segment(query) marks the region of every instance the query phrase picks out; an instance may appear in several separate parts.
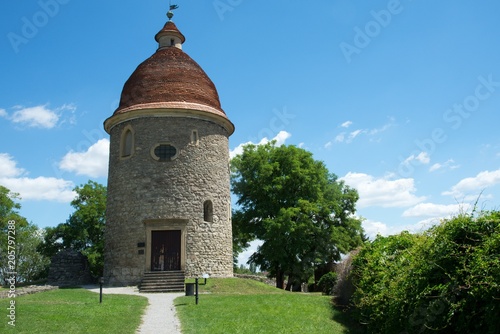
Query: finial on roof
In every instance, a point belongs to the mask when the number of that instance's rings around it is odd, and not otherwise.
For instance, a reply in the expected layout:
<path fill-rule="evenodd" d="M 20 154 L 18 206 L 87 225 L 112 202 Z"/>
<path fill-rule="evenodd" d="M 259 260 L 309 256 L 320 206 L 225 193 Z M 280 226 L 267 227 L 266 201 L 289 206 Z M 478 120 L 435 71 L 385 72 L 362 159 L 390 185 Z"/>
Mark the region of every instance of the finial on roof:
<path fill-rule="evenodd" d="M 179 8 L 179 6 L 177 5 L 171 5 L 170 3 L 170 7 L 168 13 L 167 11 L 167 16 L 170 21 L 171 21 L 174 15 L 173 11 Z"/>

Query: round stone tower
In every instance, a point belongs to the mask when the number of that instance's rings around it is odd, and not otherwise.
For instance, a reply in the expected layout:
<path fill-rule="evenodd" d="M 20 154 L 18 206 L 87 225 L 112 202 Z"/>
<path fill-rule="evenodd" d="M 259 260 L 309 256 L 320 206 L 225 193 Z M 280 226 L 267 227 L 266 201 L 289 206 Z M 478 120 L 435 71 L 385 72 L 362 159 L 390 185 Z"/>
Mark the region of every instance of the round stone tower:
<path fill-rule="evenodd" d="M 201 67 L 182 50 L 185 37 L 170 19 L 155 37 L 160 46 L 151 57 L 138 66 L 124 85 L 119 106 L 112 116 L 104 122 L 105 129 L 110 135 L 110 151 L 105 239 L 104 276 L 106 283 L 114 285 L 129 285 L 139 283 L 146 272 L 154 271 L 184 271 L 186 277 L 197 277 L 204 273 L 214 277 L 228 277 L 233 275 L 229 169 L 229 153 L 228 138 L 234 131 L 234 127 L 222 109 L 217 91 L 213 83 Z"/>

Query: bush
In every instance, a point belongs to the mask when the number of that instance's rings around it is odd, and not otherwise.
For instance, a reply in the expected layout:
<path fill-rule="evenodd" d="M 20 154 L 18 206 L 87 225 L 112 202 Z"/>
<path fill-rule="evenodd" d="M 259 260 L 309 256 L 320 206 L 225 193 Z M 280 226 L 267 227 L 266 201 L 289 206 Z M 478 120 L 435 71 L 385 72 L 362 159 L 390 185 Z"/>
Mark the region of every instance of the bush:
<path fill-rule="evenodd" d="M 353 262 L 353 278 L 356 289 L 352 299 L 355 309 L 354 313 L 359 322 L 366 324 L 368 333 L 400 333 L 405 331 L 409 333 L 497 333 L 498 320 L 500 316 L 500 212 L 486 212 L 476 217 L 471 215 L 463 214 L 445 221 L 422 234 L 417 235 L 404 232 L 399 235 L 387 237 L 380 237 L 365 246 L 355 258 Z"/>
<path fill-rule="evenodd" d="M 337 273 L 335 272 L 329 272 L 322 276 L 318 282 L 318 286 L 323 293 L 323 294 L 328 295 L 332 295 L 333 289 L 337 281 Z"/>

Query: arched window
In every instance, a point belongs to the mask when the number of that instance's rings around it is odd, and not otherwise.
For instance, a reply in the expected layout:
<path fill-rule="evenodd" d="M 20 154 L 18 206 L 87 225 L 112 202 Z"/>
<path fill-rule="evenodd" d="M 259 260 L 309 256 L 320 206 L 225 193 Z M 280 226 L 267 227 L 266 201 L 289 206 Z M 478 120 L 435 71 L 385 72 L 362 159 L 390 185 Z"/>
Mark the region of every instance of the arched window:
<path fill-rule="evenodd" d="M 121 145 L 121 156 L 122 158 L 126 158 L 132 156 L 134 147 L 134 134 L 131 128 L 132 127 L 128 127 L 123 130 L 121 140 L 120 147 Z"/>
<path fill-rule="evenodd" d="M 209 200 L 208 200 L 204 202 L 204 221 L 209 222 L 213 222 L 213 206 L 211 201 Z"/>

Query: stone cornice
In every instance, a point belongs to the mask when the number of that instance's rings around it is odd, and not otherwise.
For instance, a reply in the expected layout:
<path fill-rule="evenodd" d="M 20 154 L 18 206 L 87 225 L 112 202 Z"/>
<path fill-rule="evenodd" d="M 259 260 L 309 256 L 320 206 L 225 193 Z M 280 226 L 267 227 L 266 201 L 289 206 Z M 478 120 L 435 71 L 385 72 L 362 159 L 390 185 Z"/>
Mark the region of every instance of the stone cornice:
<path fill-rule="evenodd" d="M 151 103 L 135 105 L 121 110 L 104 121 L 104 127 L 107 133 L 109 133 L 113 127 L 128 120 L 149 117 L 183 117 L 203 119 L 217 123 L 224 127 L 228 132 L 228 136 L 232 135 L 235 129 L 233 124 L 222 111 L 205 105 L 195 103 L 183 102 L 161 102 L 157 103 Z"/>

